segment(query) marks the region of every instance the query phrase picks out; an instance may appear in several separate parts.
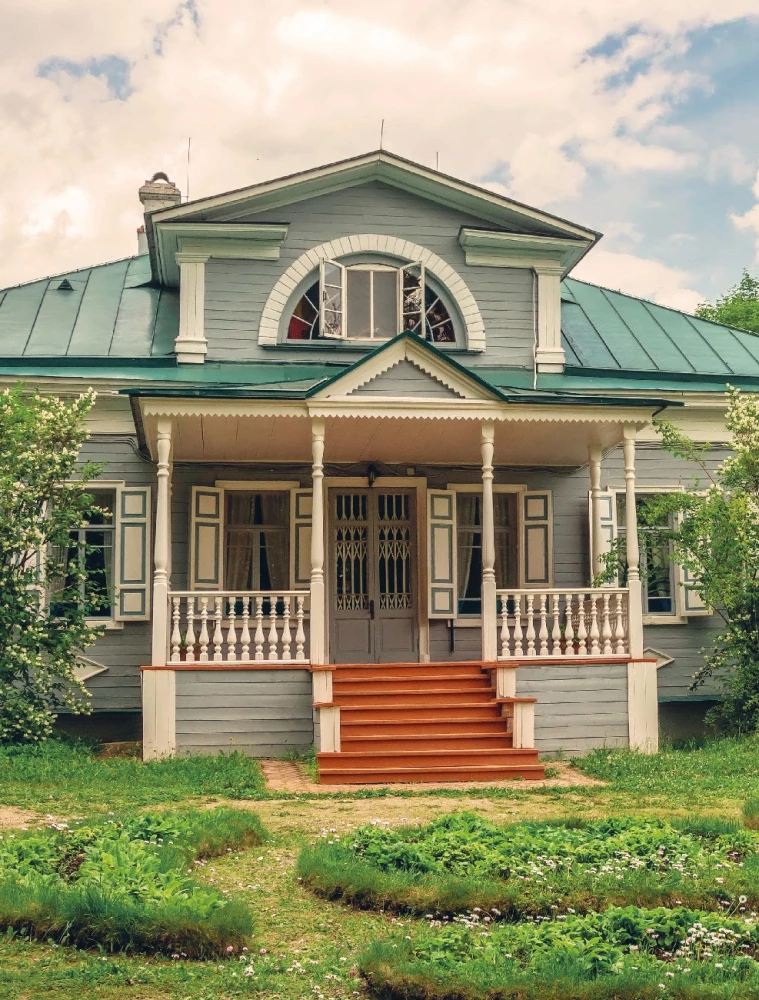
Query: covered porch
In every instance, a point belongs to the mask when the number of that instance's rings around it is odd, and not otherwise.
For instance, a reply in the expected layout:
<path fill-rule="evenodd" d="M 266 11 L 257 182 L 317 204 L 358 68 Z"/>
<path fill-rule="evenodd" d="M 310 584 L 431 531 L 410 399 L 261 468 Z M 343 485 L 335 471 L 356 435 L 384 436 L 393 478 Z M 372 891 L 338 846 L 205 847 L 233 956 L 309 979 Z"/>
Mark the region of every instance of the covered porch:
<path fill-rule="evenodd" d="M 535 684 L 519 684 L 526 665 L 538 686 L 560 664 L 573 666 L 575 679 L 611 668 L 626 673 L 630 744 L 651 749 L 656 743 L 656 666 L 643 658 L 641 591 L 635 501 L 635 435 L 652 418 L 652 404 L 593 405 L 564 402 L 366 398 L 345 394 L 321 399 L 185 398 L 157 394 L 136 399 L 146 443 L 156 460 L 158 484 L 155 519 L 152 662 L 143 669 L 146 756 L 177 752 L 177 686 L 210 671 L 224 676 L 259 671 L 302 671 L 310 674 L 316 748 L 325 754 L 344 754 L 346 688 L 334 689 L 336 668 L 380 664 L 415 667 L 406 672 L 417 687 L 426 685 L 416 666 L 435 666 L 434 683 L 461 663 L 479 663 L 513 749 L 535 747 Z M 555 543 L 550 490 L 528 489 L 518 482 L 520 469 L 587 470 L 592 568 L 595 574 L 603 569 L 605 497 L 601 489 L 603 454 L 621 445 L 624 449 L 628 567 L 625 587 L 592 587 L 588 564 L 576 566 L 576 582 L 553 587 L 551 563 Z M 284 496 L 290 524 L 289 576 L 259 588 L 242 587 L 223 570 L 225 498 L 244 488 Z M 235 466 L 237 478 L 191 487 L 189 560 L 186 575 L 173 570 L 172 501 L 178 469 Z M 475 615 L 461 614 L 455 514 L 461 495 L 477 496 L 479 600 Z M 512 510 L 513 572 L 504 580 L 500 508 Z M 438 653 L 447 641 L 446 662 Z"/>

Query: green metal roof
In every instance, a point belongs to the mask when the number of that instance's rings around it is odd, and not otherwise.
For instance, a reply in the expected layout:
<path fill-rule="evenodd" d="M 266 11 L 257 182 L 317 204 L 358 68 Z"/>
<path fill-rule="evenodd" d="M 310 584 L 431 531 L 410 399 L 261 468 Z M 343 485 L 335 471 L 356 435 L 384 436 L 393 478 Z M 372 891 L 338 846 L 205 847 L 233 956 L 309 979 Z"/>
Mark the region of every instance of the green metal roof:
<path fill-rule="evenodd" d="M 178 292 L 153 285 L 147 254 L 75 271 L 0 290 L 0 374 L 22 378 L 52 376 L 88 379 L 110 379 L 156 385 L 248 387 L 273 392 L 306 391 L 350 366 L 344 362 L 292 362 L 281 359 L 261 362 L 207 362 L 203 365 L 176 365 L 173 350 L 178 327 Z M 562 333 L 568 361 L 564 375 L 539 375 L 537 389 L 554 393 L 599 394 L 617 392 L 722 391 L 726 382 L 752 389 L 759 385 L 759 336 L 700 319 L 632 296 L 569 278 L 562 283 Z M 498 394 L 533 392 L 532 372 L 522 368 L 482 365 L 467 367 L 467 352 L 460 352 L 458 365 Z M 443 353 L 449 362 L 456 363 L 448 350 Z"/>

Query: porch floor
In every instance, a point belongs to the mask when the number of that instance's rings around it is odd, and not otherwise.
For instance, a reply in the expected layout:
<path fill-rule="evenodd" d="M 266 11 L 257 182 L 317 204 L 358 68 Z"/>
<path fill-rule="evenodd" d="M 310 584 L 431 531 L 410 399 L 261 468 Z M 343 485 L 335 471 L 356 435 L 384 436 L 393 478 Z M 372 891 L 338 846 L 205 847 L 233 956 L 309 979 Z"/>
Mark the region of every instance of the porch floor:
<path fill-rule="evenodd" d="M 325 784 L 421 783 L 475 781 L 490 782 L 516 778 L 542 780 L 546 774 L 535 749 L 514 748 L 509 707 L 496 697 L 491 675 L 479 661 L 433 663 L 352 664 L 336 666 L 333 675 L 333 703 L 340 708 L 340 752 L 318 753 L 319 781 Z"/>

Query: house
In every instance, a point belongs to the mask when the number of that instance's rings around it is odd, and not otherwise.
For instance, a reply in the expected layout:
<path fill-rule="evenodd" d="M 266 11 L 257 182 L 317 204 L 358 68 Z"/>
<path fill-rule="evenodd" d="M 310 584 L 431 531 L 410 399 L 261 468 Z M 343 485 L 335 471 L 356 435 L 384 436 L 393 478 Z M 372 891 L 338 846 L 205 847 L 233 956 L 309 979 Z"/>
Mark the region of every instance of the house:
<path fill-rule="evenodd" d="M 97 501 L 113 512 L 107 523 L 82 528 L 72 544 L 96 548 L 90 571 L 113 597 L 103 611 L 104 635 L 81 659 L 94 707 L 114 735 L 140 714 L 145 756 L 238 749 L 264 757 L 317 745 L 322 780 L 352 782 L 542 775 L 536 752 L 611 746 L 657 747 L 660 708 L 668 725 L 695 702 L 688 685 L 715 622 L 677 566 L 636 527 L 636 506 L 652 491 L 679 488 L 695 471 L 660 451 L 651 419 L 663 411 L 723 458 L 726 382 L 752 389 L 759 379 L 758 338 L 570 277 L 573 268 L 600 238 L 593 231 L 381 150 L 187 204 L 164 174 L 139 189 L 146 218 L 138 255 L 0 291 L 0 377 L 68 395 L 92 385 L 99 392 L 83 457 L 109 463 L 96 487 Z M 592 586 L 613 536 L 625 534 L 627 570 L 616 586 Z"/>

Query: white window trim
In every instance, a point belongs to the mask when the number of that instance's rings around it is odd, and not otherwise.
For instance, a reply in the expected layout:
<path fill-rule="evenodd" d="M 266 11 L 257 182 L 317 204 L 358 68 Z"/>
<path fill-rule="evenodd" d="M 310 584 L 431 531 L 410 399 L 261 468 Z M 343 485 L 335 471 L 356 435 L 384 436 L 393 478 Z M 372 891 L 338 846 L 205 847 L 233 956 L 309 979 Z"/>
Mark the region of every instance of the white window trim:
<path fill-rule="evenodd" d="M 690 619 L 676 610 L 680 604 L 677 589 L 679 585 L 676 577 L 675 564 L 673 563 L 672 571 L 673 581 L 673 587 L 672 598 L 675 609 L 672 613 L 643 613 L 642 620 L 644 626 L 669 625 L 688 625 Z M 659 493 L 663 494 L 683 492 L 684 487 L 680 484 L 673 486 L 659 486 L 643 487 L 636 483 L 635 493 L 636 497 Z M 610 487 L 610 492 L 614 493 L 615 515 L 616 519 L 616 511 L 617 497 L 620 495 L 625 496 L 625 487 Z M 617 533 L 620 528 L 617 524 Z"/>
<path fill-rule="evenodd" d="M 323 259 L 336 259 L 360 253 L 371 253 L 396 257 L 409 263 L 423 263 L 427 271 L 441 284 L 453 301 L 463 321 L 467 348 L 473 351 L 483 352 L 486 348 L 485 325 L 475 298 L 461 276 L 441 258 L 425 247 L 397 237 L 374 234 L 358 234 L 331 241 L 314 247 L 297 258 L 281 276 L 272 289 L 263 310 L 259 328 L 258 343 L 262 346 L 275 346 L 280 344 L 280 328 L 282 316 L 293 294 L 304 279 L 317 269 Z"/>
<path fill-rule="evenodd" d="M 477 493 L 482 494 L 482 484 L 472 483 L 448 483 L 444 489 L 454 493 Z M 482 619 L 481 615 L 455 617 L 453 621 L 454 628 L 482 628 Z M 493 493 L 512 493 L 521 495 L 529 490 L 525 484 L 493 484 Z M 523 517 L 522 503 L 517 503 L 517 544 L 522 537 Z M 520 558 L 518 569 L 518 573 L 520 577 L 519 586 L 522 587 L 521 573 L 522 567 Z"/>
<path fill-rule="evenodd" d="M 113 515 L 114 543 L 114 567 L 115 565 L 115 549 L 118 539 L 117 525 L 118 519 L 118 489 L 126 486 L 126 480 L 93 480 L 87 482 L 84 492 L 92 490 L 113 490 L 116 494 Z M 89 627 L 103 626 L 106 631 L 121 631 L 124 627 L 124 621 L 119 621 L 115 619 L 116 607 L 116 584 L 114 575 L 114 599 L 112 603 L 111 613 L 110 617 L 87 618 L 84 623 Z M 83 485 L 80 479 L 67 481 L 67 485 Z"/>

